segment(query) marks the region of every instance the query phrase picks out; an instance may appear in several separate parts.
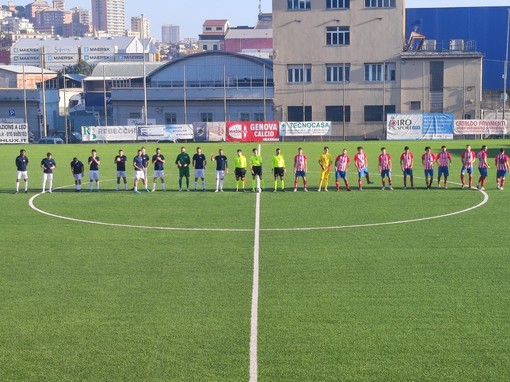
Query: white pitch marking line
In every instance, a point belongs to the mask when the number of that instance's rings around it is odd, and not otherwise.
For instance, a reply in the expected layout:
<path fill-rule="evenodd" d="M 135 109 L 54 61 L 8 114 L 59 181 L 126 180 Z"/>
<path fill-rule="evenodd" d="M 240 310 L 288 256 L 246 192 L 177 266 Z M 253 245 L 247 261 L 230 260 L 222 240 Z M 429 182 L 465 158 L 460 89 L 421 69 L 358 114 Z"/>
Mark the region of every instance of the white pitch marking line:
<path fill-rule="evenodd" d="M 260 198 L 261 182 L 260 177 L 256 176 L 256 193 L 255 216 L 254 239 L 253 266 L 252 302 L 251 307 L 251 317 L 250 340 L 250 382 L 257 382 L 258 378 L 258 313 L 259 291 L 259 272 L 260 238 Z M 259 143 L 258 148 L 258 153 L 261 154 L 261 146 Z"/>
<path fill-rule="evenodd" d="M 252 294 L 251 315 L 250 347 L 250 382 L 256 382 L 258 377 L 258 319 L 259 282 L 259 261 L 260 239 L 260 192 L 258 192 L 256 196 L 255 221 L 254 238 L 253 278 Z"/>
<path fill-rule="evenodd" d="M 453 216 L 472 211 L 485 205 L 488 201 L 489 197 L 486 191 L 478 190 L 485 198 L 478 204 L 469 208 L 445 214 L 427 217 L 388 222 L 337 226 L 317 227 L 274 228 L 262 228 L 258 230 L 264 232 L 293 231 L 336 230 L 354 228 L 362 228 L 411 223 L 444 218 Z M 80 223 L 108 226 L 115 227 L 128 228 L 149 229 L 165 231 L 201 231 L 224 232 L 252 232 L 252 229 L 224 228 L 215 228 L 171 227 L 149 226 L 111 223 L 73 218 L 50 213 L 35 207 L 34 200 L 44 194 L 40 193 L 33 196 L 29 201 L 29 205 L 34 211 L 50 217 Z M 55 189 L 67 188 L 72 186 L 59 187 Z"/>

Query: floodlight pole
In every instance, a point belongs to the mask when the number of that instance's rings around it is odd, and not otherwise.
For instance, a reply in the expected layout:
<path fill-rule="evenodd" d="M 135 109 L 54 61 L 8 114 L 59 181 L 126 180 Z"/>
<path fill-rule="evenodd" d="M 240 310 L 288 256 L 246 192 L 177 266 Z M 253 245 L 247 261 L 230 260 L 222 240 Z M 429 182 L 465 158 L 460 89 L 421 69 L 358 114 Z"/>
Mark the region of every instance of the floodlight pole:
<path fill-rule="evenodd" d="M 507 24 L 507 29 L 506 50 L 504 66 L 504 73 L 503 77 L 504 81 L 503 94 L 502 100 L 503 104 L 503 119 L 505 119 L 506 98 L 507 96 L 507 86 L 508 64 L 509 49 L 510 31 L 510 9 L 508 9 Z"/>

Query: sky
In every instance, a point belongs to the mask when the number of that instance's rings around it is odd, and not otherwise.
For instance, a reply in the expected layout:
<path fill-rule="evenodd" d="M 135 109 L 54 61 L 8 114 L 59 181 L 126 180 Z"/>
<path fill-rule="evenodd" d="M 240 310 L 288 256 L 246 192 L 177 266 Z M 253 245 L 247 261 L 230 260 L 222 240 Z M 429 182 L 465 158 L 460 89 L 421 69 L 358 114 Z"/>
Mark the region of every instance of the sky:
<path fill-rule="evenodd" d="M 142 14 L 150 20 L 152 36 L 161 39 L 161 25 L 166 24 L 180 25 L 181 39 L 188 37 L 197 38 L 202 29 L 203 22 L 207 19 L 228 19 L 232 26 L 248 25 L 253 27 L 257 20 L 259 0 L 148 0 L 144 1 L 136 0 L 125 0 L 127 26 L 129 27 L 130 18 Z M 406 7 L 410 8 L 433 7 L 460 7 L 483 6 L 510 6 L 510 0 L 406 0 Z M 91 0 L 66 0 L 66 8 L 79 7 L 91 9 Z M 262 12 L 271 12 L 272 0 L 262 0 Z"/>

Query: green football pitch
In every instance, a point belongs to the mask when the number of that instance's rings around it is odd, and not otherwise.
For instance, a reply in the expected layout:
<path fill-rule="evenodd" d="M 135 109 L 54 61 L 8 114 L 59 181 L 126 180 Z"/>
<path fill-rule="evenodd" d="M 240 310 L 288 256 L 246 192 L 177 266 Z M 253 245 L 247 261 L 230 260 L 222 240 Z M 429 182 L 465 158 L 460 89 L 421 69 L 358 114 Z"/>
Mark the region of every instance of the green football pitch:
<path fill-rule="evenodd" d="M 177 192 L 177 173 L 174 161 L 181 144 L 161 144 L 162 153 L 166 158 L 166 192 L 142 193 L 115 191 L 115 156 L 121 147 L 131 161 L 140 144 L 26 145 L 29 161 L 29 194 L 15 194 L 15 158 L 22 146 L 3 146 L 0 151 L 1 249 L 0 264 L 0 381 L 250 381 L 306 381 L 510 381 L 510 252 L 508 243 L 510 190 L 497 191 L 493 161 L 500 147 L 509 148 L 508 140 L 457 142 L 294 142 L 262 144 L 265 190 L 259 194 L 251 192 L 251 179 L 247 184 L 248 193 L 235 193 L 233 170 L 227 176 L 224 193 L 215 193 L 214 166 L 209 162 L 206 172 L 207 192 Z M 359 143 L 366 147 L 373 184 L 356 191 L 357 175 L 351 163 L 349 177 L 353 192 L 335 192 L 333 172 L 328 193 L 316 192 L 319 175 L 318 156 L 326 144 L 335 158 L 345 146 L 352 158 Z M 460 154 L 469 142 L 477 152 L 482 144 L 488 144 L 491 168 L 485 191 L 460 189 Z M 444 143 L 453 155 L 449 188 L 426 190 L 420 158 L 426 144 L 436 153 Z M 69 163 L 75 155 L 85 163 L 93 147 L 101 159 L 101 191 L 88 193 L 88 170 L 82 193 L 75 193 Z M 309 159 L 309 192 L 293 192 L 292 159 L 301 146 Z M 375 161 L 383 144 L 393 158 L 394 191 L 382 191 Z M 274 193 L 269 163 L 277 146 L 287 160 L 286 191 Z M 407 143 L 415 155 L 415 189 L 405 189 L 397 161 Z M 39 164 L 49 150 L 57 161 L 53 193 L 40 194 L 42 175 Z M 232 170 L 236 148 L 242 148 L 248 158 L 254 144 L 201 143 L 207 157 L 223 148 Z M 147 152 L 152 156 L 157 144 L 147 143 Z M 198 143 L 187 143 L 188 152 L 192 155 Z M 133 180 L 129 169 L 129 189 Z"/>

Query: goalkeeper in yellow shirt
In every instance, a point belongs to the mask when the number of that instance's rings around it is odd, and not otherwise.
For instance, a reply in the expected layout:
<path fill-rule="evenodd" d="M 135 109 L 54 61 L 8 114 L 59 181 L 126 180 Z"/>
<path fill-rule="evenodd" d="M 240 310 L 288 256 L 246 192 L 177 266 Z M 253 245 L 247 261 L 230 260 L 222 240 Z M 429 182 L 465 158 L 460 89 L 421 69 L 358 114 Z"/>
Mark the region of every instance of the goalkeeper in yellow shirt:
<path fill-rule="evenodd" d="M 328 192 L 328 187 L 331 167 L 333 159 L 329 151 L 329 147 L 324 147 L 324 151 L 320 156 L 318 162 L 321 168 L 320 175 L 320 179 L 319 183 L 318 192 L 320 192 L 323 185 L 324 185 L 324 191 Z"/>

